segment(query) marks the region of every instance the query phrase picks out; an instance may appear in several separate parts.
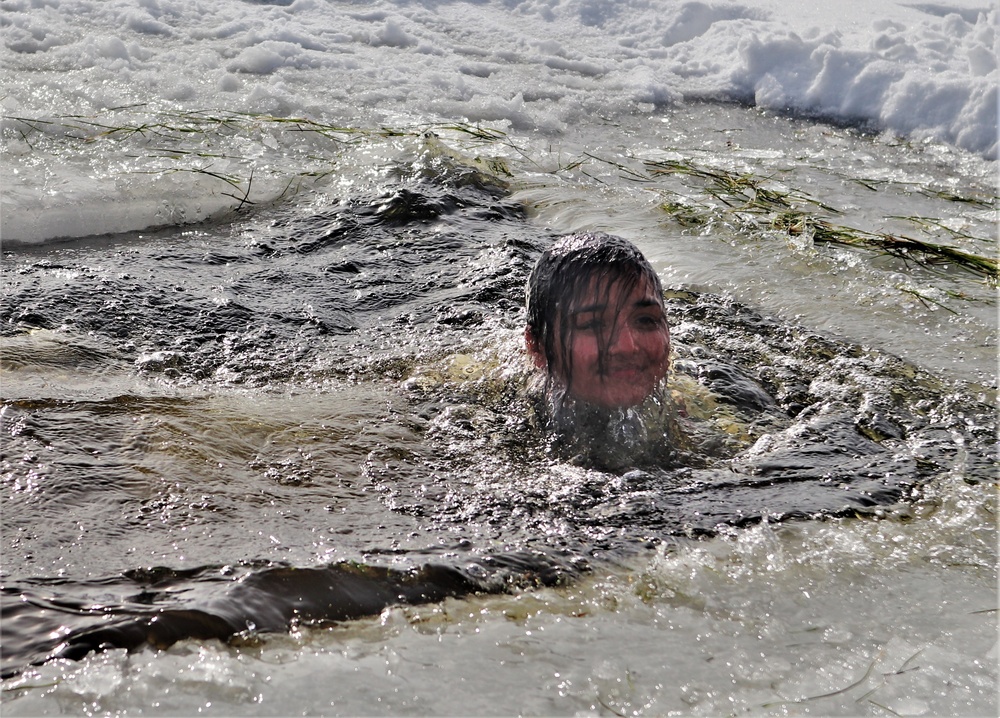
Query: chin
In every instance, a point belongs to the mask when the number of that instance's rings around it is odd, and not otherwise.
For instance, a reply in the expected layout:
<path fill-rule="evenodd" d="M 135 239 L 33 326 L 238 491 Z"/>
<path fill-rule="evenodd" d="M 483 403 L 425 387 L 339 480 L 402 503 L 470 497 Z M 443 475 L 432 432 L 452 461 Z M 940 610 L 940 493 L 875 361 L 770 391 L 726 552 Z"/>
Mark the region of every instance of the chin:
<path fill-rule="evenodd" d="M 628 409 L 642 404 L 649 395 L 647 393 L 640 396 L 633 396 L 615 399 L 602 405 L 606 408 L 613 409 Z"/>
<path fill-rule="evenodd" d="M 642 404 L 653 392 L 653 387 L 645 388 L 631 386 L 618 391 L 608 391 L 587 396 L 583 395 L 577 397 L 587 402 L 606 409 L 627 409 Z"/>

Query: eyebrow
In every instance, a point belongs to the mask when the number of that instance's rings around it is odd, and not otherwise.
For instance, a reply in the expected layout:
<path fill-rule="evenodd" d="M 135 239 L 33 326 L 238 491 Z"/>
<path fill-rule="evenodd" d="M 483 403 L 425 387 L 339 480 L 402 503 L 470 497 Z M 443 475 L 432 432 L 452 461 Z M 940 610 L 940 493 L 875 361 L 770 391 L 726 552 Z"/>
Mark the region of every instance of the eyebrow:
<path fill-rule="evenodd" d="M 571 313 L 572 316 L 583 314 L 598 312 L 602 312 L 607 308 L 608 304 L 592 304 L 573 310 Z M 657 307 L 661 306 L 659 302 L 652 298 L 642 298 L 630 305 L 624 305 L 623 309 L 628 306 L 636 308 Z"/>
<path fill-rule="evenodd" d="M 571 315 L 575 316 L 581 314 L 599 312 L 603 312 L 607 308 L 607 304 L 592 304 L 576 309 L 571 312 Z"/>
<path fill-rule="evenodd" d="M 650 307 L 654 306 L 659 308 L 661 306 L 660 302 L 655 299 L 649 298 L 647 299 L 642 299 L 634 303 L 633 306 L 641 308 Z"/>

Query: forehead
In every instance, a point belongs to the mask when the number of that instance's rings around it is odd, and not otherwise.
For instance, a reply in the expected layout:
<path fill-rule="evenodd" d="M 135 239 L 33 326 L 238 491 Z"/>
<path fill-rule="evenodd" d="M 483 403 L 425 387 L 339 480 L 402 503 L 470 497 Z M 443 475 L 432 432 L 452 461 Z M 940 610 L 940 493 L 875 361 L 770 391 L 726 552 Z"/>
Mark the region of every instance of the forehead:
<path fill-rule="evenodd" d="M 657 291 L 653 282 L 643 274 L 628 276 L 612 276 L 602 273 L 594 273 L 588 279 L 577 286 L 575 294 L 570 303 L 570 312 L 591 311 L 637 304 L 661 304 L 662 300 Z"/>

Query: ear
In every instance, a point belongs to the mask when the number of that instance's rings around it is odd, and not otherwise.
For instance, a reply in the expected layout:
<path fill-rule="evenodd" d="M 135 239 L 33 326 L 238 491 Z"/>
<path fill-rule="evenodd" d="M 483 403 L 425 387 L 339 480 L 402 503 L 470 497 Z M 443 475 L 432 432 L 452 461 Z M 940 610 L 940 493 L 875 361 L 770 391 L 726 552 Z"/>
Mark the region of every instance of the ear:
<path fill-rule="evenodd" d="M 524 333 L 525 345 L 528 356 L 536 368 L 541 369 L 545 369 L 547 363 L 545 357 L 544 353 L 541 349 L 538 342 L 530 328 L 526 327 Z"/>

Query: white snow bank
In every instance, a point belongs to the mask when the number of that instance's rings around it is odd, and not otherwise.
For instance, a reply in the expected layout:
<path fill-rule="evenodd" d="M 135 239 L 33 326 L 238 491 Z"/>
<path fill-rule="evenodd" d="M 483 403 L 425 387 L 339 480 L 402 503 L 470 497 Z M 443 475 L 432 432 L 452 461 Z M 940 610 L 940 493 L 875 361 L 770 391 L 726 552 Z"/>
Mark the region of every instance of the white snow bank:
<path fill-rule="evenodd" d="M 226 109 L 351 112 L 356 98 L 378 112 L 404 105 L 410 114 L 468 111 L 469 118 L 494 115 L 507 106 L 516 120 L 550 128 L 588 114 L 687 97 L 746 100 L 771 108 L 869 124 L 918 138 L 933 137 L 992 158 L 997 154 L 996 8 L 984 0 L 908 3 L 891 0 L 839 0 L 814 9 L 799 0 L 748 2 L 659 0 L 514 0 L 473 3 L 399 0 L 360 5 L 350 2 L 238 2 L 234 0 L 5 0 L 3 58 L 10 93 L 25 113 L 104 110 L 108 105 L 176 99 L 178 83 L 191 87 L 185 102 Z M 231 75 L 245 76 L 236 90 Z"/>

